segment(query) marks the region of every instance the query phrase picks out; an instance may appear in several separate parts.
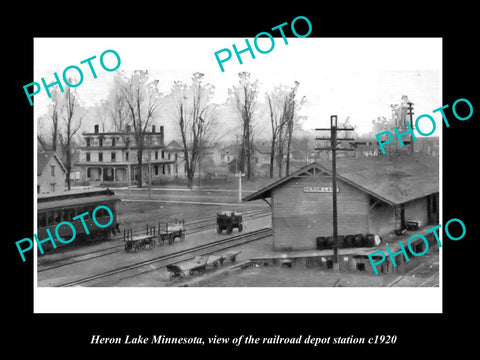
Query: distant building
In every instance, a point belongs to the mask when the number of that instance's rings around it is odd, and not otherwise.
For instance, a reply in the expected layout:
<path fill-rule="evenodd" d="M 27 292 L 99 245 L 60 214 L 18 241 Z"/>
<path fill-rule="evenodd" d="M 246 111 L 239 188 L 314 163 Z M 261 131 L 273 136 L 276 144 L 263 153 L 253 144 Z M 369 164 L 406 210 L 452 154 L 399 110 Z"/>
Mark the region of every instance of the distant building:
<path fill-rule="evenodd" d="M 419 152 L 423 153 L 429 156 L 433 156 L 434 157 L 439 156 L 439 137 L 435 136 L 429 136 L 427 137 L 417 137 L 417 140 L 414 145 L 415 147 L 414 149 L 416 153 Z"/>
<path fill-rule="evenodd" d="M 238 155 L 239 147 L 238 145 L 231 145 L 226 147 L 225 147 L 220 150 L 220 164 L 223 165 L 227 165 L 232 162 L 236 160 Z"/>
<path fill-rule="evenodd" d="M 233 161 L 237 159 L 237 155 L 239 150 L 239 145 L 229 145 L 227 146 L 219 146 L 209 147 L 204 150 L 205 154 L 208 154 L 208 156 L 212 161 L 215 166 L 220 167 L 225 167 L 229 165 Z"/>
<path fill-rule="evenodd" d="M 80 168 L 80 181 L 127 182 L 130 171 L 130 181 L 136 181 L 138 177 L 138 149 L 135 138 L 135 133 L 128 127 L 125 131 L 107 132 L 99 132 L 98 125 L 95 125 L 94 132 L 83 133 L 83 144 L 80 148 L 79 160 L 75 165 Z M 167 178 L 172 178 L 178 175 L 178 154 L 182 148 L 176 143 L 164 146 L 164 129 L 161 125 L 158 131 L 153 124 L 150 132 L 145 132 L 142 162 L 142 176 L 146 182 L 149 177 L 149 167 L 151 168 L 152 180 Z"/>
<path fill-rule="evenodd" d="M 269 168 L 270 163 L 271 149 L 271 145 L 264 143 L 266 144 L 261 144 L 254 146 L 253 152 L 252 154 L 253 160 L 253 164 L 255 167 L 264 168 L 268 167 Z"/>
<path fill-rule="evenodd" d="M 169 169 L 167 165 L 167 171 L 170 170 L 170 175 L 176 178 L 179 177 L 185 177 L 185 162 L 183 161 L 184 157 L 184 151 L 183 147 L 177 141 L 173 140 L 166 146 L 167 155 L 170 154 L 170 158 L 174 160 L 174 162 Z M 162 167 L 162 172 L 164 171 L 164 167 Z"/>
<path fill-rule="evenodd" d="M 197 167 L 201 164 L 201 171 L 202 175 L 225 176 L 230 172 L 234 172 L 235 162 L 237 158 L 237 145 L 224 146 L 220 145 L 218 146 L 208 146 L 202 147 L 199 160 L 197 163 Z"/>
<path fill-rule="evenodd" d="M 66 187 L 66 169 L 55 152 L 51 151 L 37 151 L 37 194 L 54 193 L 59 193 L 64 191 Z"/>
<path fill-rule="evenodd" d="M 370 157 L 379 156 L 379 147 L 378 142 L 374 141 L 356 141 L 353 143 L 351 143 L 352 147 L 355 149 L 353 157 L 357 158 L 364 157 Z"/>

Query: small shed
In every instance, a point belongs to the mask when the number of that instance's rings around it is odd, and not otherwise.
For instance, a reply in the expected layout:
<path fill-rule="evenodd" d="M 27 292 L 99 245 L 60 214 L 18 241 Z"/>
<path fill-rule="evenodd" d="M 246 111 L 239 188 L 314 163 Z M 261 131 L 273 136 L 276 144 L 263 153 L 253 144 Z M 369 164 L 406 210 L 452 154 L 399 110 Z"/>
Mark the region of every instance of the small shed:
<path fill-rule="evenodd" d="M 438 172 L 439 164 L 438 158 L 419 154 L 397 154 L 389 156 L 341 159 L 337 161 L 337 187 L 338 235 L 375 234 L 388 238 L 395 230 L 404 229 L 409 222 L 421 226 L 438 222 L 439 210 L 438 204 L 439 184 Z M 244 198 L 243 201 L 265 200 L 272 206 L 273 249 L 278 250 L 307 250 L 316 249 L 316 237 L 321 236 L 331 236 L 333 232 L 331 161 L 321 161 L 312 163 Z"/>

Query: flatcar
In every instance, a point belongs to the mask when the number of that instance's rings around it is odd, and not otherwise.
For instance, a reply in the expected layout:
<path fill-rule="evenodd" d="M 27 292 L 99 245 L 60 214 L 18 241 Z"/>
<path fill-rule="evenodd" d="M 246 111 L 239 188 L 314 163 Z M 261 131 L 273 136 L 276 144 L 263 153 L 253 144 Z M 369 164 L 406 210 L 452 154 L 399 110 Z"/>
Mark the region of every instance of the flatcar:
<path fill-rule="evenodd" d="M 116 203 L 120 200 L 113 191 L 108 189 L 93 189 L 73 190 L 63 193 L 38 195 L 37 202 L 37 236 L 40 241 L 49 237 L 46 229 L 49 229 L 55 241 L 57 247 L 62 246 L 61 242 L 57 241 L 55 231 L 57 224 L 63 221 L 68 221 L 75 227 L 76 233 L 76 237 L 72 244 L 77 244 L 83 241 L 96 241 L 110 236 L 120 229 L 117 217 Z M 107 206 L 111 211 L 113 215 L 113 220 L 108 227 L 102 228 L 95 225 L 92 218 L 92 213 L 95 208 L 101 205 Z M 111 219 L 106 209 L 100 208 L 95 214 L 96 221 L 101 224 L 108 224 Z M 57 233 L 64 239 L 70 239 L 72 236 L 72 229 L 68 226 L 60 226 Z M 80 219 L 72 220 L 75 216 L 88 212 L 83 218 L 89 233 L 88 235 Z M 48 250 L 52 249 L 53 245 L 49 241 L 42 244 L 43 250 Z"/>

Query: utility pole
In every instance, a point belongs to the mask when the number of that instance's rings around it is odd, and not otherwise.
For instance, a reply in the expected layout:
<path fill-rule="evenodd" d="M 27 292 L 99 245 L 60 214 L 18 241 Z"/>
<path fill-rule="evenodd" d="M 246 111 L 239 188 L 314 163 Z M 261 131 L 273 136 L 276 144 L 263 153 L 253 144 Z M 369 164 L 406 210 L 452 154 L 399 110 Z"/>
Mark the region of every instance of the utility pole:
<path fill-rule="evenodd" d="M 130 181 L 131 176 L 130 163 L 128 163 L 128 197 L 131 198 L 131 192 L 130 185 L 131 179 Z"/>
<path fill-rule="evenodd" d="M 130 187 L 131 183 L 131 172 L 130 163 L 130 159 L 126 157 L 126 155 L 130 156 L 130 138 L 128 137 L 124 139 L 127 146 L 127 150 L 125 154 L 125 159 L 128 165 L 128 196 L 131 200 L 131 191 Z"/>
<path fill-rule="evenodd" d="M 237 175 L 239 180 L 238 185 L 238 202 L 241 203 L 242 201 L 242 177 L 246 176 L 245 175 L 245 174 L 239 171 L 240 172 L 236 173 L 236 177 Z"/>
<path fill-rule="evenodd" d="M 151 151 L 149 151 L 148 156 L 148 172 L 149 176 L 148 193 L 148 198 L 150 201 L 151 197 L 151 179 L 152 181 L 151 172 L 151 159 L 150 161 L 151 155 Z"/>
<path fill-rule="evenodd" d="M 408 107 L 407 111 L 407 115 L 410 116 L 410 124 L 413 132 L 414 127 L 413 122 L 413 103 L 410 101 L 407 102 Z M 410 134 L 410 142 L 412 155 L 414 152 L 414 140 L 413 142 L 412 134 Z"/>
<path fill-rule="evenodd" d="M 198 176 L 199 174 L 198 181 L 198 187 L 200 190 L 201 186 L 201 156 L 199 151 L 198 164 Z"/>
<path fill-rule="evenodd" d="M 337 131 L 353 131 L 353 128 L 342 128 L 338 129 L 337 124 L 337 115 L 331 115 L 330 120 L 331 120 L 331 124 L 330 128 L 317 128 L 316 131 L 330 131 L 330 138 L 317 138 L 314 140 L 330 140 L 332 146 L 328 147 L 315 147 L 315 150 L 330 150 L 332 153 L 332 193 L 333 227 L 333 236 L 334 240 L 333 251 L 333 268 L 335 272 L 339 272 L 338 239 L 338 226 L 337 203 L 337 192 L 336 169 L 336 151 L 354 151 L 354 149 L 347 149 L 337 148 L 337 141 L 351 141 L 355 139 L 351 138 L 343 138 L 337 139 Z"/>

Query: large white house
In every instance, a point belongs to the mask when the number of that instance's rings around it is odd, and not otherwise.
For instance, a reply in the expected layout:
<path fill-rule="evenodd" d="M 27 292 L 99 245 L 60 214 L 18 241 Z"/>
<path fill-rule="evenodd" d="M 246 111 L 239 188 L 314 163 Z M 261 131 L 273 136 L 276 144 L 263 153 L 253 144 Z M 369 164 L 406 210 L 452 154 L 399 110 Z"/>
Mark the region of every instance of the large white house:
<path fill-rule="evenodd" d="M 138 148 L 135 138 L 135 134 L 128 126 L 124 131 L 106 132 L 99 132 L 98 125 L 94 126 L 94 132 L 83 132 L 83 144 L 80 148 L 79 160 L 76 165 L 80 168 L 80 181 L 96 180 L 97 181 L 126 182 L 130 172 L 130 180 L 135 181 L 138 176 Z M 185 172 L 179 167 L 178 158 L 181 148 L 175 143 L 164 146 L 164 127 L 160 126 L 158 130 L 153 124 L 150 131 L 145 132 L 142 159 L 142 172 L 144 180 L 148 180 L 150 168 L 152 180 L 177 177 Z"/>

